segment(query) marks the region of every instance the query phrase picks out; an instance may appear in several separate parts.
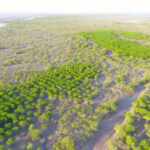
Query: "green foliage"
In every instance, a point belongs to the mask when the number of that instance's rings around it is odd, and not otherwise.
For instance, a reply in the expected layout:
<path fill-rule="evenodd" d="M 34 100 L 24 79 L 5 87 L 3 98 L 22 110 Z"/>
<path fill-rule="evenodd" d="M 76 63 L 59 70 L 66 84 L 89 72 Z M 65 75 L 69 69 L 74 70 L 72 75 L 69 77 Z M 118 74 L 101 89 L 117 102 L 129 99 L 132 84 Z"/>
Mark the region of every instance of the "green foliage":
<path fill-rule="evenodd" d="M 64 137 L 64 138 L 59 141 L 59 142 L 54 145 L 53 149 L 56 150 L 76 150 L 74 141 L 69 137 Z"/>
<path fill-rule="evenodd" d="M 138 150 L 150 150 L 150 142 L 146 140 L 142 140 L 139 145 L 139 146 Z"/>
<path fill-rule="evenodd" d="M 132 136 L 128 136 L 130 135 L 126 136 L 126 142 L 129 148 L 134 149 L 135 149 L 136 145 L 136 138 Z"/>
<path fill-rule="evenodd" d="M 145 128 L 146 134 L 150 139 L 150 124 L 146 123 L 148 124 L 145 124 Z"/>
<path fill-rule="evenodd" d="M 149 116 L 150 114 L 149 103 L 150 101 L 149 90 L 147 94 L 146 92 L 141 98 L 136 101 L 132 107 L 131 111 L 126 114 L 124 123 L 115 127 L 115 140 L 114 138 L 111 142 L 110 150 L 111 150 L 111 147 L 115 147 L 117 150 L 124 146 L 124 147 L 128 147 L 128 149 L 135 150 L 149 150 L 150 146 L 149 138 L 150 136 L 150 132 L 149 134 L 150 128 L 149 121 L 147 116 Z M 120 144 L 121 142 L 121 146 Z"/>
<path fill-rule="evenodd" d="M 52 109 L 53 105 L 52 104 L 56 98 L 62 100 L 70 99 L 71 101 L 76 102 L 82 103 L 83 100 L 88 102 L 92 100 L 97 94 L 98 88 L 93 85 L 93 81 L 98 77 L 99 71 L 95 65 L 89 64 L 67 64 L 59 67 L 52 67 L 48 70 L 42 73 L 36 74 L 31 78 L 23 83 L 14 84 L 10 84 L 1 88 L 0 91 L 0 127 L 1 125 L 0 131 L 4 137 L 4 139 L 2 135 L 1 138 L 2 142 L 5 138 L 10 137 L 18 132 L 23 128 L 29 127 L 28 134 L 32 141 L 36 141 L 40 139 L 42 135 L 42 131 L 46 129 L 49 126 L 42 124 L 41 129 L 36 128 L 31 122 L 33 117 L 38 119 L 40 123 L 44 123 L 49 122 L 53 114 Z M 95 119 L 89 121 L 85 119 L 84 125 L 89 124 L 89 128 L 84 127 L 86 132 L 85 133 L 86 136 L 91 134 L 97 128 L 97 124 Z M 5 143 L 11 145 L 12 143 L 11 139 Z M 28 145 L 29 149 L 32 146 Z M 82 108 L 80 108 L 79 111 L 80 112 Z M 82 134 L 84 133 L 82 130 Z"/>
<path fill-rule="evenodd" d="M 31 129 L 29 132 L 30 136 L 33 142 L 34 141 L 39 140 L 40 139 L 41 131 L 38 129 Z"/>
<path fill-rule="evenodd" d="M 14 144 L 15 140 L 14 138 L 9 138 L 6 143 L 7 145 L 11 145 Z"/>
<path fill-rule="evenodd" d="M 119 38 L 119 34 L 113 31 L 109 30 L 100 30 L 95 32 L 89 33 L 84 33 L 80 35 L 82 35 L 86 38 L 88 38 L 92 39 L 101 47 L 103 47 L 107 49 L 111 50 L 116 53 L 122 56 L 127 56 L 135 58 L 141 58 L 145 59 L 146 58 L 148 59 L 150 56 L 150 47 L 148 47 L 144 46 L 132 41 L 130 41 L 126 39 L 121 39 Z"/>
<path fill-rule="evenodd" d="M 32 143 L 28 143 L 27 148 L 27 150 L 33 150 L 33 144 Z"/>
<path fill-rule="evenodd" d="M 138 101 L 137 102 L 136 104 L 135 102 L 135 112 L 139 113 L 145 120 L 149 121 L 150 119 L 150 99 L 149 101 L 150 97 L 148 96 L 146 96 L 142 98 Z"/>
<path fill-rule="evenodd" d="M 132 39 L 141 40 L 150 40 L 150 36 L 142 33 L 136 32 L 124 32 L 122 33 L 121 33 L 124 37 Z"/>
<path fill-rule="evenodd" d="M 0 145 L 0 150 L 5 150 L 4 146 L 2 145 Z"/>

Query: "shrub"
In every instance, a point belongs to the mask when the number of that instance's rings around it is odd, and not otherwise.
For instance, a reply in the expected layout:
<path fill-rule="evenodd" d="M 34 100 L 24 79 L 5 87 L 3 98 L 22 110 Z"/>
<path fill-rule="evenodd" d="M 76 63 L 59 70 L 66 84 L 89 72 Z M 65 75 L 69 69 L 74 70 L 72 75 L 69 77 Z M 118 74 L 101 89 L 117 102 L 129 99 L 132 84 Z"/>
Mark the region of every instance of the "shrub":
<path fill-rule="evenodd" d="M 53 146 L 53 149 L 56 150 L 76 150 L 74 141 L 69 137 L 65 137 L 62 139 Z"/>
<path fill-rule="evenodd" d="M 33 129 L 30 130 L 29 133 L 30 136 L 33 141 L 39 140 L 41 135 L 41 131 L 38 129 L 33 128 Z"/>

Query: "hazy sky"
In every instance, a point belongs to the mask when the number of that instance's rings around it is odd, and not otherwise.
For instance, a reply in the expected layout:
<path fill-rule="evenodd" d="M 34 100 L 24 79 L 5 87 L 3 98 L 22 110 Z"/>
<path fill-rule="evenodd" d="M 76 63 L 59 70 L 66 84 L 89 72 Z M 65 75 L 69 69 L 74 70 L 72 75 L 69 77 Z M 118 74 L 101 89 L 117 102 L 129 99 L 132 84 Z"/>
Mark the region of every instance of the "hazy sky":
<path fill-rule="evenodd" d="M 26 12 L 39 13 L 43 12 L 44 13 L 91 13 L 142 13 L 150 13 L 150 0 L 0 0 L 0 13 L 8 13 L 12 12 L 15 13 L 19 12 L 22 13 Z"/>

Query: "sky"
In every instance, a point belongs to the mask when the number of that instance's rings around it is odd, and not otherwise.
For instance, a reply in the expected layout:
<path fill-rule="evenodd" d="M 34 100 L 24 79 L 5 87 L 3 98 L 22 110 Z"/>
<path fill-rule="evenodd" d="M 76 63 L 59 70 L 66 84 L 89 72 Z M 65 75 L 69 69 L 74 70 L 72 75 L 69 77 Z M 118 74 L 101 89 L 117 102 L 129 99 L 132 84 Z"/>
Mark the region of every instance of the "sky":
<path fill-rule="evenodd" d="M 41 13 L 60 14 L 87 14 L 106 13 L 150 13 L 150 0 L 0 0 L 0 13 Z"/>

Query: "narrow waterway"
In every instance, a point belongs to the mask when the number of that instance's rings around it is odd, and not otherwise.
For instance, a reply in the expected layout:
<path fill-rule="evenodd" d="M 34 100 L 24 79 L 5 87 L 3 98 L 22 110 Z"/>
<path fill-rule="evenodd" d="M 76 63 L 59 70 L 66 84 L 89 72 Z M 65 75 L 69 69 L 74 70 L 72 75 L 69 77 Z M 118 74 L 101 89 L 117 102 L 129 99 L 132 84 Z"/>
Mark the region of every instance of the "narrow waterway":
<path fill-rule="evenodd" d="M 119 104 L 117 112 L 112 115 L 108 117 L 103 120 L 100 127 L 99 132 L 97 132 L 94 136 L 83 149 L 84 150 L 107 150 L 106 141 L 111 137 L 114 132 L 114 126 L 117 124 L 122 122 L 123 121 L 125 112 L 127 112 L 131 106 L 134 100 L 136 100 L 144 89 L 144 86 L 140 85 L 136 88 L 136 89 L 134 94 L 131 96 L 126 96 L 121 99 Z"/>

